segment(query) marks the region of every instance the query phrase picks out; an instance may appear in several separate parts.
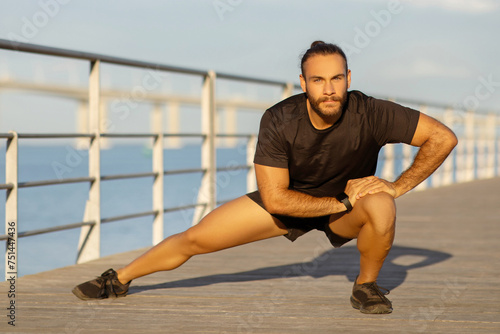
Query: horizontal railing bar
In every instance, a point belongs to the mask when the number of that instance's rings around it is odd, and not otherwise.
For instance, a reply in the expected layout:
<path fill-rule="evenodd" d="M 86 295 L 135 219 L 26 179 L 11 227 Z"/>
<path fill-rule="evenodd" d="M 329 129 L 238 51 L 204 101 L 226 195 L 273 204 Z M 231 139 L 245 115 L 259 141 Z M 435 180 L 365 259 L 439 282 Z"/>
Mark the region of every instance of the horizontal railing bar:
<path fill-rule="evenodd" d="M 144 68 L 189 74 L 204 76 L 208 73 L 205 71 L 171 66 L 148 62 L 140 61 L 117 57 L 108 56 L 100 54 L 84 52 L 44 46 L 0 39 L 0 48 L 5 49 L 31 53 L 69 58 L 92 61 L 100 60 L 102 62 L 113 64 Z"/>
<path fill-rule="evenodd" d="M 203 76 L 208 76 L 208 71 L 186 68 L 179 67 L 155 63 L 110 56 L 100 54 L 77 51 L 45 46 L 2 39 L 0 39 L 0 48 L 5 49 L 31 53 L 53 56 L 63 57 L 83 60 L 94 61 L 100 60 L 101 62 L 105 63 L 143 68 L 187 74 Z M 274 80 L 251 77 L 222 73 L 217 73 L 217 77 L 225 79 L 281 86 L 287 86 L 286 82 Z M 296 83 L 293 88 L 301 88 Z"/>
<path fill-rule="evenodd" d="M 156 137 L 157 135 L 158 134 L 148 133 L 101 133 L 101 137 L 116 138 L 123 138 L 144 137 Z"/>
<path fill-rule="evenodd" d="M 224 167 L 219 167 L 215 170 L 218 172 L 225 171 L 242 170 L 245 169 L 249 169 L 252 167 L 248 165 L 236 165 L 238 166 Z"/>
<path fill-rule="evenodd" d="M 62 225 L 54 227 L 46 228 L 42 229 L 32 230 L 21 232 L 18 233 L 18 237 L 24 237 L 37 235 L 49 233 L 66 230 L 70 229 L 77 228 L 84 226 L 90 226 L 95 225 L 95 222 L 81 222 L 77 223 Z M 4 240 L 8 239 L 9 235 L 0 235 L 0 240 Z"/>
<path fill-rule="evenodd" d="M 172 212 L 177 211 L 188 209 L 196 208 L 197 207 L 201 206 L 205 206 L 208 204 L 206 203 L 198 203 L 196 204 L 195 204 L 183 206 L 176 207 L 164 209 L 164 213 Z"/>
<path fill-rule="evenodd" d="M 217 78 L 224 79 L 240 81 L 252 82 L 255 83 L 273 85 L 282 86 L 286 86 L 287 84 L 286 82 L 275 80 L 259 78 L 245 76 L 229 74 L 225 73 L 216 73 Z M 294 88 L 297 89 L 301 89 L 301 86 L 297 84 L 294 84 Z"/>
<path fill-rule="evenodd" d="M 29 133 L 25 134 L 18 134 L 19 138 L 29 139 L 40 138 L 76 138 L 83 137 L 92 138 L 96 136 L 94 134 L 72 133 L 63 133 L 59 134 L 55 133 L 45 134 L 40 134 Z M 124 138 L 135 137 L 157 137 L 159 134 L 149 133 L 101 133 L 101 137 L 119 138 L 124 137 Z M 202 138 L 206 136 L 205 134 L 189 133 L 164 133 L 163 136 L 166 137 L 198 137 Z M 235 137 L 248 138 L 253 136 L 253 134 L 236 134 L 223 133 L 215 135 L 218 137 Z M 7 134 L 0 134 L 0 138 L 11 138 L 14 136 Z"/>
<path fill-rule="evenodd" d="M 206 171 L 206 169 L 199 168 L 197 169 L 186 169 L 172 170 L 164 171 L 164 175 L 184 174 L 191 173 L 201 173 Z"/>
<path fill-rule="evenodd" d="M 10 139 L 14 137 L 14 135 L 9 133 L 0 133 L 0 138 L 5 138 Z"/>
<path fill-rule="evenodd" d="M 61 134 L 54 133 L 40 134 L 36 134 L 30 133 L 32 134 L 18 134 L 18 138 L 32 139 L 35 138 L 74 138 L 85 137 L 92 138 L 96 136 L 94 134 L 74 133 L 59 133 Z"/>
<path fill-rule="evenodd" d="M 18 185 L 19 188 L 23 188 L 43 186 L 63 184 L 86 182 L 93 182 L 95 178 L 89 177 L 81 177 L 79 178 L 74 178 L 59 180 L 51 180 L 35 181 L 19 182 Z M 101 180 L 105 181 L 123 179 L 133 178 L 150 177 L 155 177 L 158 173 L 150 172 L 146 172 L 144 173 L 122 174 L 102 176 Z M 164 171 L 164 175 L 184 174 L 191 173 L 200 173 L 205 172 L 205 169 L 197 168 L 199 169 L 185 169 Z M 244 169 L 251 168 L 248 166 L 236 166 L 232 167 L 226 167 L 217 169 L 218 171 L 233 170 Z M 14 185 L 10 184 L 0 184 L 0 189 L 12 189 Z"/>
<path fill-rule="evenodd" d="M 205 134 L 189 133 L 163 133 L 163 136 L 166 137 L 196 137 L 205 138 L 206 136 Z"/>
<path fill-rule="evenodd" d="M 142 137 L 157 137 L 158 135 L 159 134 L 151 133 L 102 133 L 100 137 L 117 138 Z M 205 134 L 189 133 L 164 133 L 163 136 L 166 137 L 198 137 L 202 138 L 206 136 Z"/>
<path fill-rule="evenodd" d="M 124 174 L 109 175 L 105 176 L 101 176 L 101 180 L 103 181 L 112 180 L 126 179 L 131 178 L 152 177 L 156 177 L 158 173 L 150 172 L 146 172 L 144 173 Z"/>
<path fill-rule="evenodd" d="M 0 184 L 0 189 L 13 189 L 14 187 L 14 185 L 10 183 L 8 184 Z"/>
<path fill-rule="evenodd" d="M 49 180 L 37 181 L 19 182 L 18 185 L 19 188 L 35 187 L 40 186 L 54 185 L 61 184 L 75 183 L 86 182 L 92 182 L 96 179 L 92 177 L 81 177 L 79 178 L 72 178 L 60 180 Z"/>
<path fill-rule="evenodd" d="M 117 216 L 101 219 L 101 223 L 107 223 L 116 221 L 129 219 L 147 216 L 154 215 L 155 215 L 159 212 L 157 211 L 148 211 L 144 212 L 133 214 Z"/>
<path fill-rule="evenodd" d="M 250 138 L 255 135 L 251 134 L 233 134 L 223 133 L 221 134 L 217 134 L 214 136 L 219 137 L 225 137 L 246 138 Z"/>

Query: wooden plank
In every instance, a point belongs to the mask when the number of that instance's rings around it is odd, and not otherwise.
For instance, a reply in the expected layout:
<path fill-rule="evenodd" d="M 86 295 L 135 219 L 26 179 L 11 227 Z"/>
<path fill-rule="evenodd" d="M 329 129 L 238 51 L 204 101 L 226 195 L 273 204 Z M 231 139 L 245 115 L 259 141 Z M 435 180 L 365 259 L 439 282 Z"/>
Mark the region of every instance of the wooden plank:
<path fill-rule="evenodd" d="M 27 333 L 99 333 L 106 331 L 125 333 L 321 333 L 339 332 L 360 333 L 441 333 L 498 333 L 500 329 L 500 289 L 495 280 L 500 274 L 500 223 L 500 178 L 488 180 L 411 193 L 398 199 L 398 224 L 395 244 L 381 272 L 379 284 L 390 289 L 395 311 L 388 315 L 364 315 L 350 307 L 349 300 L 352 283 L 357 274 L 359 260 L 354 241 L 339 249 L 332 249 L 321 232 L 312 232 L 292 243 L 284 238 L 276 238 L 193 258 L 175 271 L 158 273 L 134 280 L 128 297 L 116 299 L 86 302 L 79 300 L 70 293 L 74 285 L 98 275 L 110 267 L 120 268 L 145 250 L 140 250 L 111 256 L 87 263 L 18 278 L 16 290 L 16 328 L 6 325 L 8 282 L 0 282 L 0 293 L 5 315 L 0 323 L 0 332 Z"/>

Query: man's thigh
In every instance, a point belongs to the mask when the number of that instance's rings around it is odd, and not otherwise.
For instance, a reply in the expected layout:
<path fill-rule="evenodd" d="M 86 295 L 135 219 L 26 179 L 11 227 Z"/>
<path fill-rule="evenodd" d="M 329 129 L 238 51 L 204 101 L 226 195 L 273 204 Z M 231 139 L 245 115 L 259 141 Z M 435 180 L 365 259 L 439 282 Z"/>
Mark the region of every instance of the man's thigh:
<path fill-rule="evenodd" d="M 215 209 L 202 219 L 199 223 L 188 230 L 189 237 L 207 251 L 213 251 L 273 237 L 285 235 L 288 231 L 284 225 L 252 200 L 245 195 L 222 205 Z"/>

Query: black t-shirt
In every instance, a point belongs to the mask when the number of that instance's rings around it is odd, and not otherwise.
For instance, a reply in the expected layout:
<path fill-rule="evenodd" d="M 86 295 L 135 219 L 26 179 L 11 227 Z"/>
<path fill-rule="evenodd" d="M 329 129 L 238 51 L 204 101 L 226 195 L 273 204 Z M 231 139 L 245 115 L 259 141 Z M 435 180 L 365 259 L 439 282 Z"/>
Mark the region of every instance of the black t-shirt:
<path fill-rule="evenodd" d="M 373 175 L 376 170 L 378 152 L 387 143 L 411 143 L 418 122 L 419 112 L 392 102 L 376 99 L 357 91 L 350 91 L 342 116 L 333 126 L 323 130 L 315 129 L 308 117 L 305 94 L 296 95 L 284 100 L 267 110 L 262 116 L 254 163 L 273 167 L 288 168 L 290 177 L 290 188 L 316 197 L 333 196 L 343 191 L 348 180 Z"/>

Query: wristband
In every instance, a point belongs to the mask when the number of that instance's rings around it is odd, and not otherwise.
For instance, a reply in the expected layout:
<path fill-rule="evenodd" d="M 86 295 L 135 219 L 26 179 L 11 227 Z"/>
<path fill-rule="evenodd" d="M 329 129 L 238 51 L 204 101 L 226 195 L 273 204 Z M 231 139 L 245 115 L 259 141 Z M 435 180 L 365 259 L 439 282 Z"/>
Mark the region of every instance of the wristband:
<path fill-rule="evenodd" d="M 340 202 L 344 204 L 347 210 L 347 212 L 351 212 L 353 208 L 353 207 L 351 203 L 347 194 L 344 193 L 346 192 L 341 192 L 343 193 L 338 194 L 335 198 Z"/>

